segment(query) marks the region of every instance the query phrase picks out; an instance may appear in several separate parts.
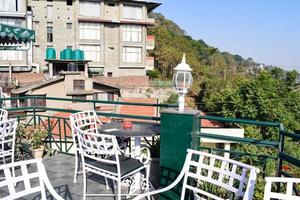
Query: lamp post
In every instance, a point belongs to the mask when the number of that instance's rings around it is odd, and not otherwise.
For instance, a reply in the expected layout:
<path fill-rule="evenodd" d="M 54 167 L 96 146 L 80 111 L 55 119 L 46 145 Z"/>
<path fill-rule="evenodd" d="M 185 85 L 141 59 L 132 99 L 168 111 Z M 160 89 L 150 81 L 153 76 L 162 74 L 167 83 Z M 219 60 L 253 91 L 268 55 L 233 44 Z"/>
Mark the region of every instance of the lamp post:
<path fill-rule="evenodd" d="M 175 87 L 178 94 L 179 111 L 184 111 L 185 103 L 185 96 L 187 93 L 193 81 L 192 74 L 192 70 L 188 64 L 186 62 L 186 58 L 184 53 L 182 60 L 182 62 L 175 67 L 174 70 L 173 83 Z"/>

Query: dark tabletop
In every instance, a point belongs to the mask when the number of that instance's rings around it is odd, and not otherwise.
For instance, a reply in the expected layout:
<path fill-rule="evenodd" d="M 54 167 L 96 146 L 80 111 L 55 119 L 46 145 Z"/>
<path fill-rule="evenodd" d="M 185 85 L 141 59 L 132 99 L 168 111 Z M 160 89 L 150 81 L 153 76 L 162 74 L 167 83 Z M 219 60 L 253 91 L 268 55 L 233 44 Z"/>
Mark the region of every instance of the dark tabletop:
<path fill-rule="evenodd" d="M 103 124 L 100 129 L 100 132 L 104 134 L 113 135 L 120 137 L 148 137 L 155 136 L 160 134 L 160 124 L 151 123 L 141 122 L 131 122 L 133 123 L 133 127 L 131 128 L 123 128 L 122 126 L 122 122 L 110 122 L 112 123 Z"/>

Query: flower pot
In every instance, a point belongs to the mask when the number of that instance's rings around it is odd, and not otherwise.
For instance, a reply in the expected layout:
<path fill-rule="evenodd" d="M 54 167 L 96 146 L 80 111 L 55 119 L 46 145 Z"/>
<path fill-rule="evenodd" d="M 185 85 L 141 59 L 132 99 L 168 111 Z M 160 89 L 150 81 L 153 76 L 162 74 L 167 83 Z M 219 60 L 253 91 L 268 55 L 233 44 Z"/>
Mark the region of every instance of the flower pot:
<path fill-rule="evenodd" d="M 42 158 L 44 153 L 44 147 L 41 147 L 37 149 L 32 149 L 32 154 L 35 159 Z"/>

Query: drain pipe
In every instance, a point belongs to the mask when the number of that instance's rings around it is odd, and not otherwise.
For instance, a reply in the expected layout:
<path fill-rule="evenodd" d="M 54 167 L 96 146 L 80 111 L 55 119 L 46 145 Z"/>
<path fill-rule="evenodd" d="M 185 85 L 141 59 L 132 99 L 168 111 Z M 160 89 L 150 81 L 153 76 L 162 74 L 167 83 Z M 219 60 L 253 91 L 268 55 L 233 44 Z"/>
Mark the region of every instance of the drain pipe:
<path fill-rule="evenodd" d="M 28 70 L 29 68 L 31 72 L 32 71 L 32 67 L 35 67 L 36 68 L 36 72 L 39 73 L 40 73 L 40 68 L 39 64 L 35 63 L 33 63 L 33 45 L 31 41 L 30 43 L 30 48 L 27 53 L 27 58 Z M 33 29 L 32 15 L 32 11 L 27 11 L 26 16 L 27 18 L 26 22 L 27 20 L 27 28 L 29 29 Z"/>

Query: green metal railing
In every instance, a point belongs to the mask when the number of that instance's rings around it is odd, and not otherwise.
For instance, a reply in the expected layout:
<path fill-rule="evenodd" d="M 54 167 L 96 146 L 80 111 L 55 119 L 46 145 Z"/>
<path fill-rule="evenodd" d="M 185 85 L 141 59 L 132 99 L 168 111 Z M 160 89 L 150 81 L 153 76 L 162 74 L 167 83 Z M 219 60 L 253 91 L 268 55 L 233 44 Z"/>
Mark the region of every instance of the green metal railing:
<path fill-rule="evenodd" d="M 271 149 L 268 153 L 269 154 L 242 152 L 234 150 L 226 150 L 219 148 L 206 147 L 200 145 L 200 149 L 218 153 L 230 153 L 231 156 L 239 158 L 242 156 L 246 156 L 255 157 L 260 163 L 263 169 L 265 169 L 267 161 L 270 160 L 276 162 L 276 176 L 281 177 L 279 176 L 293 177 L 293 175 L 287 172 L 283 168 L 283 162 L 287 162 L 289 164 L 300 168 L 300 159 L 287 154 L 284 150 L 286 138 L 290 138 L 294 141 L 300 141 L 300 135 L 295 134 L 284 131 L 284 125 L 278 122 L 264 122 L 260 121 L 239 119 L 227 118 L 211 116 L 199 116 L 200 124 L 200 132 L 196 135 L 200 138 L 203 138 L 219 140 L 231 142 L 239 144 L 253 145 L 257 145 L 263 147 Z M 233 125 L 231 124 L 250 125 L 264 127 L 268 127 L 275 128 L 277 133 L 276 140 L 272 141 L 252 138 L 242 138 L 231 136 L 217 135 L 203 132 L 201 129 L 204 128 L 201 123 L 204 119 L 223 123 Z M 274 154 L 270 155 L 271 151 Z M 265 176 L 264 171 L 262 176 Z"/>
<path fill-rule="evenodd" d="M 5 105 L 5 102 L 10 101 L 21 101 L 19 100 L 30 102 L 31 106 L 17 106 L 6 108 L 5 109 L 9 111 L 12 116 L 18 119 L 18 122 L 23 124 L 26 127 L 35 127 L 37 126 L 48 132 L 48 136 L 46 141 L 51 149 L 54 148 L 61 153 L 70 154 L 70 151 L 73 146 L 70 123 L 68 118 L 60 116 L 55 116 L 47 114 L 49 112 L 76 113 L 82 110 L 75 110 L 60 108 L 53 108 L 42 105 L 37 105 L 38 100 L 45 100 L 47 104 L 49 101 L 62 102 L 70 102 L 87 103 L 92 104 L 95 111 L 98 104 L 104 104 L 132 106 L 155 107 L 158 109 L 165 108 L 177 107 L 177 105 L 160 104 L 138 103 L 125 102 L 115 101 L 106 101 L 88 100 L 76 99 L 60 98 L 37 96 L 27 96 L 25 97 L 0 98 L 0 102 L 4 102 L 0 105 Z M 160 121 L 160 116 L 146 116 L 125 114 L 113 113 L 101 112 L 97 112 L 97 115 L 105 117 L 114 118 L 128 118 L 138 120 Z"/>
<path fill-rule="evenodd" d="M 283 170 L 283 163 L 285 162 L 300 168 L 300 160 L 284 152 L 285 142 L 288 139 L 295 141 L 300 141 L 300 136 L 294 133 L 290 133 L 284 130 L 284 126 L 278 122 L 267 122 L 239 119 L 234 119 L 211 116 L 199 116 L 200 123 L 200 130 L 197 134 L 197 138 L 203 138 L 226 141 L 246 145 L 254 145 L 270 149 L 271 154 L 245 152 L 234 149 L 228 150 L 217 148 L 206 147 L 201 145 L 199 149 L 215 152 L 230 153 L 231 156 L 241 157 L 242 156 L 248 156 L 254 158 L 262 162 L 261 165 L 266 165 L 266 162 L 270 160 L 276 163 L 277 168 L 276 173 L 277 176 L 291 176 L 293 175 Z M 49 142 L 50 148 L 56 148 L 59 152 L 68 154 L 73 145 L 72 141 L 70 124 L 68 118 L 60 116 L 53 116 L 46 113 L 50 111 L 52 112 L 74 113 L 81 110 L 73 110 L 55 107 L 55 108 L 48 107 L 44 105 L 37 105 L 38 100 L 45 100 L 47 104 L 49 101 L 62 102 L 73 102 L 90 103 L 95 110 L 98 104 L 124 105 L 137 106 L 156 107 L 157 109 L 170 108 L 174 108 L 178 105 L 140 103 L 136 103 L 115 101 L 105 101 L 87 100 L 49 97 L 37 96 L 27 96 L 25 97 L 0 98 L 0 102 L 15 101 L 22 101 L 35 102 L 29 106 L 5 108 L 12 114 L 19 113 L 14 115 L 15 117 L 26 126 L 40 126 L 48 132 L 47 142 Z M 208 120 L 221 122 L 225 124 L 235 124 L 256 126 L 274 128 L 278 134 L 274 140 L 264 140 L 257 138 L 242 138 L 231 136 L 216 135 L 209 133 L 204 133 L 201 129 L 204 128 L 200 122 L 205 119 Z M 157 116 L 147 116 L 124 114 L 101 112 L 96 112 L 100 116 L 114 118 L 128 118 L 140 120 L 161 121 L 157 111 Z M 21 112 L 25 112 L 22 114 L 18 114 Z"/>

